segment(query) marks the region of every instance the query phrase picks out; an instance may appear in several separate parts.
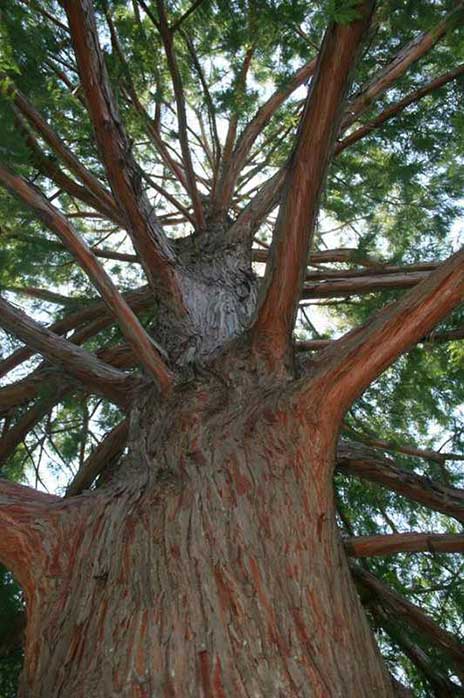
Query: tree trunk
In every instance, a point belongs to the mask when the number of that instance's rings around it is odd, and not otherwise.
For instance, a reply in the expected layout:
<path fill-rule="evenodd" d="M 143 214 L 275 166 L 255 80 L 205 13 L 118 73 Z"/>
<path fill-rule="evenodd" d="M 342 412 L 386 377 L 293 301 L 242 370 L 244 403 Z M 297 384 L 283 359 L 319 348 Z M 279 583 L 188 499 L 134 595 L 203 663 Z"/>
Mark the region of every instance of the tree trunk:
<path fill-rule="evenodd" d="M 213 698 L 392 697 L 393 689 L 356 594 L 336 527 L 331 478 L 336 434 L 327 435 L 315 416 L 304 414 L 291 399 L 282 400 L 282 390 L 247 388 L 237 375 L 211 373 L 205 378 L 178 387 L 161 409 L 155 391 L 148 388 L 132 415 L 128 454 L 107 486 L 52 505 L 42 525 L 53 531 L 54 541 L 44 554 L 42 567 L 34 572 L 36 583 L 27 593 L 28 617 L 25 666 L 20 693 L 21 698 L 207 697 Z"/>

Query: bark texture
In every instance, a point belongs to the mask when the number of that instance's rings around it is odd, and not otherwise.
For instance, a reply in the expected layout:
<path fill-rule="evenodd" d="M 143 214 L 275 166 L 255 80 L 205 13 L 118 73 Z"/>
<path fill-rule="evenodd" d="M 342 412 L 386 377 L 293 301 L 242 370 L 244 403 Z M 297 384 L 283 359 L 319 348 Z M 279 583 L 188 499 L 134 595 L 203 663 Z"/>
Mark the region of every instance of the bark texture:
<path fill-rule="evenodd" d="M 35 573 L 36 585 L 28 597 L 29 617 L 26 644 L 26 663 L 21 694 L 23 698 L 143 696 L 340 696 L 390 696 L 394 693 L 358 600 L 336 528 L 330 479 L 334 454 L 333 438 L 322 435 L 315 420 L 296 408 L 283 407 L 277 393 L 258 389 L 236 371 L 234 387 L 230 382 L 231 374 L 194 381 L 178 388 L 167 406 L 159 407 L 156 390 L 141 395 L 132 415 L 128 454 L 105 488 L 51 505 L 46 524 L 54 538 Z"/>

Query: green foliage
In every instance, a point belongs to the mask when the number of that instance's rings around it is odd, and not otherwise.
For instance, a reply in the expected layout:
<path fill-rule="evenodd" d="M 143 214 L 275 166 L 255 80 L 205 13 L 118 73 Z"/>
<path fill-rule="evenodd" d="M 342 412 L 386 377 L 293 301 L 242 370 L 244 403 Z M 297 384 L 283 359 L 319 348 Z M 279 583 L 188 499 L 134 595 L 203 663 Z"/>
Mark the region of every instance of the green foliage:
<path fill-rule="evenodd" d="M 327 0 L 326 5 L 326 13 L 331 20 L 340 24 L 347 24 L 355 20 L 359 17 L 359 0 Z"/>

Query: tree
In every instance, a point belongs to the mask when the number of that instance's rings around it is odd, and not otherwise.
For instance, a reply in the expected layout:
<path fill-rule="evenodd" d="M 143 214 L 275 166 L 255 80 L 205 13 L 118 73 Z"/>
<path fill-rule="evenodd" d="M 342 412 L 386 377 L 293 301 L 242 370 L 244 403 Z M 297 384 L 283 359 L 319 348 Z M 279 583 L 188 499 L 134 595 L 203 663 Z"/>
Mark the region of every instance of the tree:
<path fill-rule="evenodd" d="M 436 3 L 329 1 L 312 6 L 299 2 L 197 0 L 191 3 L 137 0 L 33 0 L 2 10 L 1 232 L 3 261 L 0 324 L 10 338 L 12 351 L 0 362 L 3 429 L 0 452 L 5 478 L 0 481 L 0 558 L 22 587 L 26 602 L 25 660 L 19 695 L 52 698 L 56 696 L 406 696 L 405 678 L 420 695 L 456 696 L 464 693 L 464 652 L 451 611 L 441 623 L 432 590 L 422 606 L 408 593 L 404 570 L 446 569 L 454 610 L 462 600 L 451 583 L 458 573 L 448 554 L 463 551 L 464 492 L 459 487 L 460 430 L 453 433 L 457 454 L 400 444 L 394 429 L 420 436 L 451 407 L 457 422 L 460 388 L 420 415 L 431 377 L 442 383 L 462 366 L 460 311 L 464 290 L 464 251 L 456 251 L 444 261 L 462 193 L 463 120 L 454 97 L 461 88 L 463 2 Z M 19 484 L 26 462 L 37 469 L 48 448 L 78 469 L 63 497 Z M 338 312 L 339 336 L 295 336 L 318 317 L 304 306 L 333 296 L 345 305 Z M 360 225 L 359 246 L 323 249 L 327 228 Z M 411 469 L 411 458 L 435 465 L 436 481 Z M 396 519 L 392 520 L 382 498 L 395 497 Z M 383 402 L 390 392 L 397 412 L 394 420 Z M 384 520 L 371 519 L 376 499 Z M 13 303 L 25 296 L 27 314 Z M 265 265 L 265 272 L 255 274 L 251 263 Z M 424 506 L 433 525 L 424 530 Z M 382 660 L 373 627 L 390 666 Z"/>

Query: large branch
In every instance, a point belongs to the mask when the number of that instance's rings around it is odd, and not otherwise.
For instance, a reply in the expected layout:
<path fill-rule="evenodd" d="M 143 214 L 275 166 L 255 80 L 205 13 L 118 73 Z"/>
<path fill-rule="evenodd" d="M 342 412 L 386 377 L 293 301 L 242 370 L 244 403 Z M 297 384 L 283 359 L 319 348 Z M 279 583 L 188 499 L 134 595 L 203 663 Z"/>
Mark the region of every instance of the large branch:
<path fill-rule="evenodd" d="M 127 405 L 133 390 L 139 381 L 135 378 L 111 367 L 92 354 L 47 330 L 0 297 L 0 326 L 12 333 L 45 357 L 52 363 L 63 368 L 87 387 L 90 391 L 104 396 L 122 406 Z"/>
<path fill-rule="evenodd" d="M 67 14 L 80 75 L 98 146 L 114 196 L 125 217 L 127 229 L 141 260 L 145 272 L 152 288 L 170 302 L 176 313 L 183 315 L 185 311 L 174 254 L 159 224 L 156 220 L 142 186 L 141 175 L 133 157 L 131 143 L 125 131 L 111 87 L 103 55 L 99 44 L 95 18 L 91 0 L 64 0 L 64 6 Z"/>
<path fill-rule="evenodd" d="M 365 2 L 359 8 L 360 18 L 347 25 L 332 24 L 326 32 L 299 131 L 296 147 L 291 159 L 284 187 L 284 194 L 277 221 L 271 251 L 271 258 L 267 267 L 252 333 L 252 342 L 257 353 L 264 355 L 269 365 L 281 363 L 289 351 L 291 334 L 309 249 L 314 232 L 319 206 L 319 201 L 327 170 L 338 132 L 343 104 L 351 73 L 361 44 L 369 24 L 373 3 Z"/>
<path fill-rule="evenodd" d="M 392 554 L 425 552 L 436 553 L 464 553 L 464 534 L 441 534 L 408 532 L 384 535 L 361 536 L 344 539 L 343 544 L 348 555 L 355 557 L 387 556 Z"/>
<path fill-rule="evenodd" d="M 57 234 L 63 243 L 74 256 L 99 291 L 103 299 L 117 320 L 122 332 L 147 371 L 163 391 L 169 390 L 172 382 L 172 375 L 154 344 L 129 306 L 119 292 L 104 269 L 86 243 L 59 210 L 54 207 L 32 186 L 22 178 L 14 175 L 0 165 L 0 181 L 15 195 L 31 208 L 47 226 Z"/>
<path fill-rule="evenodd" d="M 413 501 L 452 517 L 464 524 L 464 490 L 448 486 L 431 479 L 398 467 L 389 459 L 366 453 L 369 449 L 355 448 L 351 445 L 340 444 L 337 451 L 337 467 L 341 472 L 356 476 L 381 485 Z"/>
<path fill-rule="evenodd" d="M 65 192 L 74 198 L 78 199 L 120 226 L 124 226 L 124 220 L 114 204 L 110 207 L 107 199 L 112 197 L 98 196 L 87 187 L 81 185 L 66 174 L 58 165 L 55 158 L 47 156 L 42 150 L 39 143 L 17 110 L 16 111 L 16 121 L 24 137 L 25 142 L 31 154 L 33 163 L 40 173 L 56 184 L 60 190 Z"/>
<path fill-rule="evenodd" d="M 464 695 L 464 689 L 448 679 L 447 675 L 440 671 L 433 658 L 428 656 L 421 647 L 411 640 L 408 634 L 399 627 L 396 615 L 389 609 L 384 608 L 379 602 L 375 603 L 370 599 L 367 605 L 376 622 L 380 624 L 395 643 L 425 677 L 430 684 L 433 691 L 433 695 L 437 698 L 457 698 Z"/>
<path fill-rule="evenodd" d="M 458 23 L 462 20 L 464 2 L 456 2 L 456 7 L 448 14 L 446 18 L 430 31 L 423 33 L 414 39 L 399 51 L 392 61 L 375 76 L 361 91 L 347 107 L 347 113 L 341 128 L 345 129 L 356 120 L 357 116 L 371 106 L 378 97 L 395 84 L 398 79 L 406 72 L 408 68 L 423 56 Z"/>
<path fill-rule="evenodd" d="M 28 487 L 0 479 L 0 561 L 11 570 L 27 594 L 32 590 L 34 582 L 34 575 L 40 573 L 40 560 L 44 547 L 47 542 L 44 535 L 45 531 L 41 524 L 43 518 L 47 516 L 49 509 L 60 498 L 42 493 Z"/>
<path fill-rule="evenodd" d="M 387 586 L 371 573 L 357 566 L 353 566 L 352 571 L 356 582 L 373 594 L 379 601 L 393 611 L 397 618 L 402 620 L 408 625 L 414 628 L 430 642 L 449 656 L 453 661 L 460 672 L 464 666 L 464 645 L 453 635 L 442 628 L 419 608 L 407 600 L 400 594 Z"/>
<path fill-rule="evenodd" d="M 66 493 L 66 497 L 78 495 L 84 490 L 89 488 L 92 483 L 108 464 L 114 461 L 123 451 L 127 441 L 129 425 L 127 419 L 116 426 L 101 442 L 85 461 L 70 484 L 67 488 Z"/>
<path fill-rule="evenodd" d="M 464 299 L 464 251 L 460 251 L 446 261 L 413 289 L 405 294 L 399 301 L 388 306 L 373 316 L 368 322 L 345 335 L 317 355 L 317 366 L 313 375 L 313 381 L 319 381 L 327 391 L 325 398 L 325 404 L 328 410 L 338 414 L 340 418 L 351 403 L 367 386 L 401 354 L 405 352 L 427 334 L 457 306 Z"/>
<path fill-rule="evenodd" d="M 338 279 L 330 276 L 325 278 L 323 273 L 319 274 L 320 281 L 315 283 L 305 283 L 301 295 L 302 300 L 321 298 L 346 297 L 354 295 L 362 295 L 381 290 L 400 289 L 405 289 L 413 287 L 428 277 L 428 272 L 424 271 L 411 272 L 397 274 L 385 273 L 365 275 L 357 277 L 347 277 Z"/>

